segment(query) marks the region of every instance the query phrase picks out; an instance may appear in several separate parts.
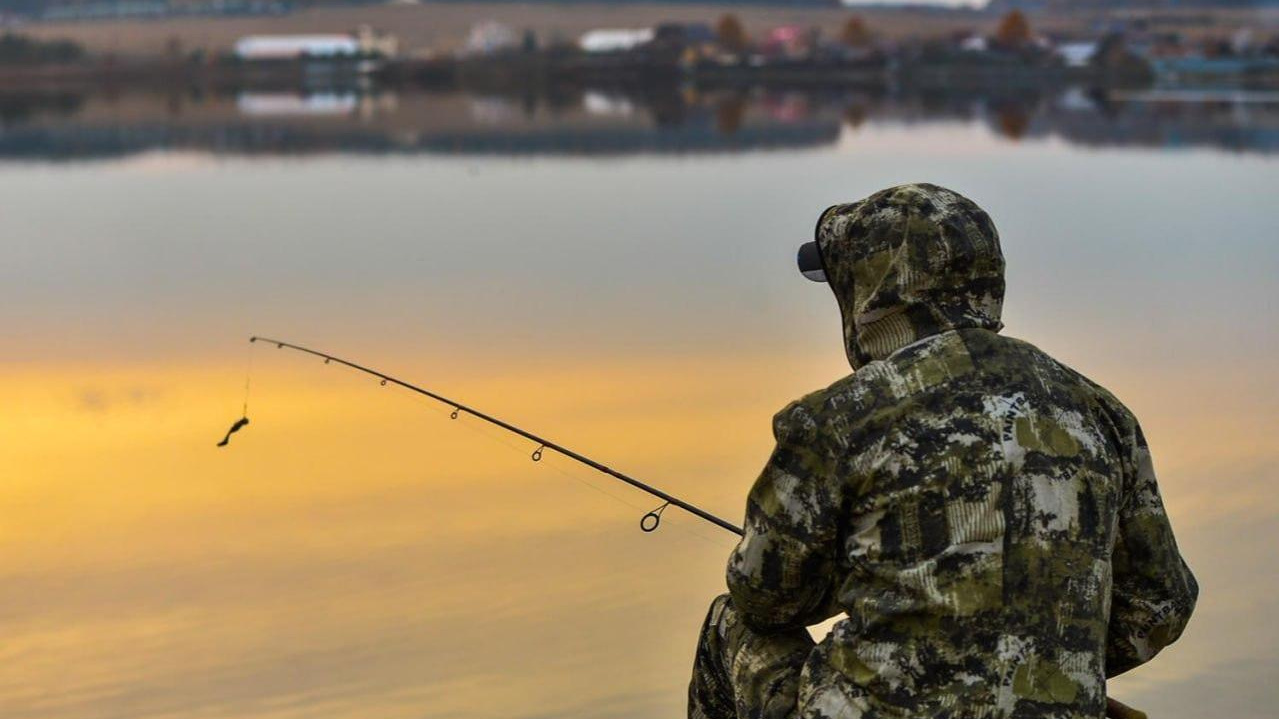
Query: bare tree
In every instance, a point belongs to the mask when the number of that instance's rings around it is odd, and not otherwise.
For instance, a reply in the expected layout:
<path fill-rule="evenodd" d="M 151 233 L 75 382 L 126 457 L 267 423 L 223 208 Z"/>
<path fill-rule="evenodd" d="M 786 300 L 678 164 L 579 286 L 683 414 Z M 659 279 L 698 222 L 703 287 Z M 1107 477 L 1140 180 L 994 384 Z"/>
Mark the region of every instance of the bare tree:
<path fill-rule="evenodd" d="M 995 31 L 994 38 L 999 45 L 1009 48 L 1022 48 L 1029 44 L 1032 39 L 1032 32 L 1029 22 L 1024 13 L 1019 10 L 1012 10 L 1002 17 Z"/>
<path fill-rule="evenodd" d="M 719 43 L 723 48 L 732 52 L 743 52 L 749 45 L 749 38 L 741 22 L 736 15 L 730 13 L 722 16 L 716 24 L 716 36 Z"/>
<path fill-rule="evenodd" d="M 849 17 L 845 22 L 841 30 L 840 41 L 845 45 L 852 48 L 863 48 L 869 46 L 872 41 L 872 35 L 864 20 L 859 16 L 854 15 Z"/>

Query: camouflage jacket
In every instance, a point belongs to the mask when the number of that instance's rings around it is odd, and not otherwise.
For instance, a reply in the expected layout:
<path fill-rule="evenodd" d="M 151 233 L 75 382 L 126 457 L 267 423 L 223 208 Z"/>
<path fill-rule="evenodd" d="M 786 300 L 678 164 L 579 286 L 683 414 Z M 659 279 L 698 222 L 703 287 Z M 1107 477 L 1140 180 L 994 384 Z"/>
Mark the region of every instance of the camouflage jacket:
<path fill-rule="evenodd" d="M 816 232 L 823 265 L 841 310 L 853 374 L 784 408 L 773 420 L 777 447 L 749 495 L 744 537 L 729 559 L 728 582 L 734 603 L 752 626 L 762 631 L 808 625 L 846 614 L 810 656 L 800 684 L 800 717 L 1102 717 L 1106 678 L 1138 666 L 1178 638 L 1196 601 L 1197 585 L 1178 552 L 1158 491 L 1146 442 L 1133 415 L 1109 392 L 1029 344 L 997 334 L 1004 287 L 1002 253 L 991 219 L 967 198 L 928 184 L 894 188 L 823 213 Z"/>

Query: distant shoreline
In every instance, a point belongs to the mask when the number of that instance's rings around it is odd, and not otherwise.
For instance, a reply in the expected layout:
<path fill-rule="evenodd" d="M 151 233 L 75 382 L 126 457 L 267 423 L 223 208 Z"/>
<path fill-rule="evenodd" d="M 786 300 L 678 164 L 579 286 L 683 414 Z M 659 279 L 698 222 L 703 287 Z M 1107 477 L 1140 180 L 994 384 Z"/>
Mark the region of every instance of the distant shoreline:
<path fill-rule="evenodd" d="M 21 33 L 44 39 L 71 39 L 92 54 L 121 58 L 161 56 L 201 51 L 209 55 L 225 54 L 239 37 L 261 33 L 345 33 L 364 23 L 396 35 L 405 54 L 446 53 L 459 49 L 472 25 L 489 19 L 521 30 L 532 30 L 542 41 L 575 37 L 591 29 L 641 27 L 660 22 L 711 22 L 728 13 L 738 16 L 749 33 L 757 34 L 780 25 L 816 26 L 833 33 L 853 14 L 863 18 L 871 30 L 887 40 L 990 29 L 997 21 L 997 15 L 973 10 L 866 7 L 841 8 L 738 6 L 719 4 L 636 4 L 620 5 L 579 2 L 564 4 L 430 2 L 426 3 L 312 8 L 277 16 L 181 17 L 138 20 L 101 20 L 70 22 L 37 22 L 20 25 Z M 1244 25 L 1263 32 L 1279 32 L 1279 8 L 1262 9 L 1168 10 L 1150 13 L 1188 36 L 1224 35 Z M 1103 14 L 1091 10 L 1072 14 L 1031 15 L 1036 30 L 1066 34 L 1086 33 Z M 1211 17 L 1211 24 L 1178 24 L 1177 19 Z M 1148 16 L 1131 11 L 1105 17 Z"/>

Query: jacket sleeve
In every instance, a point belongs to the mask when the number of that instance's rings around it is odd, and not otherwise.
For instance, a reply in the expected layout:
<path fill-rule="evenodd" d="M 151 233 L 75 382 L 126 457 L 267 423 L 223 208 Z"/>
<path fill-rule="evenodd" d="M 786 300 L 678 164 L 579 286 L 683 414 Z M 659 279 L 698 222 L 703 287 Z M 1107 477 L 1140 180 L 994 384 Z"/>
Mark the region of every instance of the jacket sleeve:
<path fill-rule="evenodd" d="M 1116 540 L 1112 556 L 1113 581 L 1105 673 L 1111 678 L 1144 663 L 1181 636 L 1195 605 L 1198 591 L 1196 580 L 1180 555 L 1158 488 L 1147 443 L 1135 420 L 1131 420 L 1125 451 L 1129 458 L 1125 493 L 1121 499 Z"/>
<path fill-rule="evenodd" d="M 735 605 L 749 625 L 761 630 L 776 630 L 810 626 L 835 615 L 839 610 L 833 606 L 836 546 L 842 498 L 833 471 L 833 458 L 820 447 L 820 433 L 812 411 L 800 401 L 789 406 L 774 418 L 774 433 L 777 443 L 771 457 L 748 495 L 743 537 L 729 558 L 726 580 Z"/>

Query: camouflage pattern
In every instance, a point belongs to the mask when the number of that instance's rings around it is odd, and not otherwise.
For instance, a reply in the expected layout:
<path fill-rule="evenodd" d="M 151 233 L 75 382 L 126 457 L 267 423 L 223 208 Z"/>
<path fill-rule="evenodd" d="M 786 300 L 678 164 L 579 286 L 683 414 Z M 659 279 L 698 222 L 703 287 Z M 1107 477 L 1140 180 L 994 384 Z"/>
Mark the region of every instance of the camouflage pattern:
<path fill-rule="evenodd" d="M 1179 637 L 1195 603 L 1198 586 L 1179 554 L 1162 504 L 1145 439 L 1133 415 L 1109 392 L 1029 344 L 999 335 L 1004 263 L 994 226 L 984 212 L 961 195 L 932 185 L 906 185 L 824 211 L 816 232 L 823 263 L 843 316 L 847 354 L 856 372 L 785 407 L 774 419 L 775 450 L 749 495 L 743 538 L 728 560 L 730 598 L 717 599 L 707 620 L 690 691 L 690 717 L 794 717 L 833 719 L 869 717 L 1101 717 L 1105 709 L 1105 679 L 1143 663 Z M 832 633 L 797 660 L 797 630 L 842 614 Z"/>
<path fill-rule="evenodd" d="M 794 716 L 802 667 L 812 652 L 815 643 L 805 628 L 797 627 L 765 632 L 756 631 L 744 622 L 728 595 L 721 595 L 712 603 L 702 630 L 695 661 L 693 682 L 690 686 L 690 719 L 708 719 L 718 717 L 750 717 L 754 719 L 787 719 Z"/>

